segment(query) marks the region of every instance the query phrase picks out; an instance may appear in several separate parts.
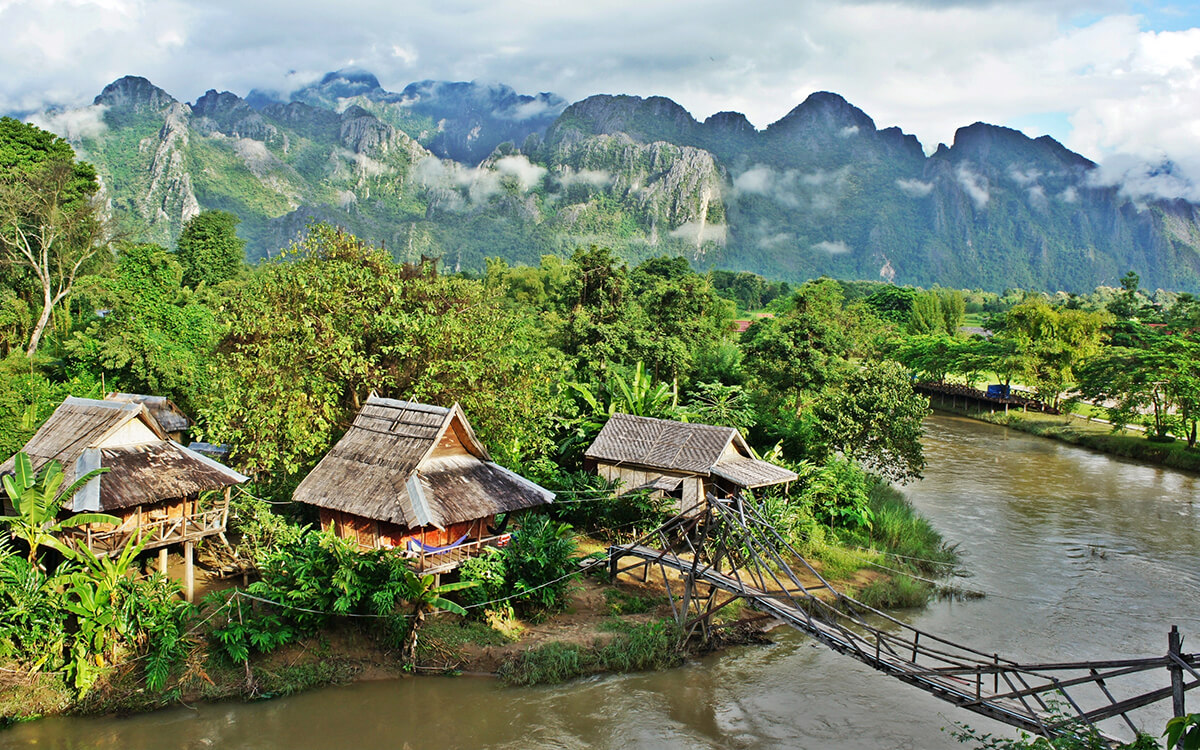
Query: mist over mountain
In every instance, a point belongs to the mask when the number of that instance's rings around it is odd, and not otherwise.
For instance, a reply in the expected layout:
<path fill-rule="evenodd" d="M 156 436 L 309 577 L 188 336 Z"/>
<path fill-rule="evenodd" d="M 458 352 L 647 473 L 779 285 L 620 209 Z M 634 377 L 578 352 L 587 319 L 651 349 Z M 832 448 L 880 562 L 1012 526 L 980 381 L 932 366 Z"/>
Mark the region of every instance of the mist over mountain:
<path fill-rule="evenodd" d="M 1200 291 L 1200 205 L 1121 187 L 1089 160 L 1054 141 L 983 123 L 966 126 L 928 156 L 916 138 L 894 127 L 879 129 L 868 115 L 833 92 L 815 92 L 778 121 L 759 131 L 741 114 L 723 111 L 701 122 L 669 98 L 597 95 L 569 105 L 553 94 L 522 95 L 501 84 L 422 81 L 390 93 L 367 71 L 339 71 L 285 97 L 255 91 L 245 98 L 215 90 L 186 105 L 143 78 L 125 77 L 107 86 L 90 108 L 41 114 L 31 119 L 62 134 L 99 169 L 115 212 L 146 239 L 170 245 L 185 220 L 204 207 L 237 212 L 251 259 L 274 254 L 312 218 L 332 221 L 385 246 L 401 260 L 436 254 L 451 268 L 481 268 L 485 256 L 535 264 L 543 254 L 568 254 L 579 245 L 607 244 L 631 261 L 665 253 L 685 255 L 699 268 L 722 267 L 796 281 L 819 275 L 992 289 L 1014 287 L 1086 291 L 1135 269 L 1146 286 Z M 1170 179 L 1169 164 L 1151 179 Z"/>

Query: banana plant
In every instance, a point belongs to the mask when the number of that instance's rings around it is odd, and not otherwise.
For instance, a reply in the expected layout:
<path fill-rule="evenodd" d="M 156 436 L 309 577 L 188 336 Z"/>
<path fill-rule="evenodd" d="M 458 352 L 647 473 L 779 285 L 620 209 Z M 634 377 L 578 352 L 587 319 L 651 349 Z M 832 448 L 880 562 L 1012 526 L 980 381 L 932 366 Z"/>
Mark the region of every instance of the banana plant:
<path fill-rule="evenodd" d="M 42 545 L 51 546 L 69 555 L 72 551 L 57 539 L 64 529 L 94 523 L 120 523 L 119 519 L 111 515 L 99 513 L 80 513 L 65 519 L 58 518 L 66 499 L 71 497 L 90 480 L 109 470 L 105 468 L 93 470 L 78 478 L 65 489 L 60 489 L 65 477 L 58 461 L 52 460 L 35 473 L 29 456 L 22 451 L 15 456 L 13 474 L 2 476 L 3 487 L 17 515 L 0 517 L 0 524 L 7 525 L 13 538 L 24 540 L 29 546 L 28 561 L 37 565 L 37 550 Z"/>
<path fill-rule="evenodd" d="M 407 568 L 403 572 L 405 590 L 403 595 L 412 607 L 408 623 L 408 631 L 404 640 L 403 652 L 408 664 L 415 663 L 418 631 L 428 613 L 439 610 L 465 616 L 467 611 L 458 604 L 443 597 L 444 594 L 476 586 L 477 581 L 463 581 L 436 585 L 434 575 L 421 576 Z"/>

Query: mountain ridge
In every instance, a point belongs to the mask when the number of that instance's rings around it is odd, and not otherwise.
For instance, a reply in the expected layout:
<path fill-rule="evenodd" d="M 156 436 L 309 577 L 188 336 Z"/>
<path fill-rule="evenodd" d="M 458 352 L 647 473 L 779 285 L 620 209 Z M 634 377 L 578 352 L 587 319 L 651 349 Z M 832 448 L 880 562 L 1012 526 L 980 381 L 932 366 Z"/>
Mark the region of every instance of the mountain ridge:
<path fill-rule="evenodd" d="M 630 260 L 664 253 L 685 255 L 699 267 L 718 266 L 792 280 L 820 275 L 1000 289 L 1013 286 L 1084 291 L 1136 269 L 1146 284 L 1200 291 L 1200 208 L 1182 201 L 1136 200 L 1097 180 L 1098 165 L 1047 136 L 1034 139 L 1010 128 L 977 122 L 957 130 L 953 141 L 927 156 L 917 138 L 895 127 L 879 129 L 869 115 L 834 92 L 815 92 L 761 131 L 739 112 L 719 112 L 701 121 L 666 96 L 597 95 L 569 104 L 552 94 L 520 95 L 505 85 L 420 81 L 390 93 L 367 71 L 336 71 L 287 98 L 208 91 L 189 106 L 141 77 L 129 76 L 110 83 L 93 102 L 108 129 L 98 136 L 76 135 L 73 144 L 96 162 L 120 212 L 148 225 L 147 238 L 169 244 L 188 215 L 202 208 L 232 209 L 242 217 L 253 258 L 275 252 L 309 216 L 333 220 L 401 253 L 443 254 L 461 268 L 479 268 L 487 255 L 534 264 L 543 253 L 567 254 L 578 245 L 608 244 Z"/>

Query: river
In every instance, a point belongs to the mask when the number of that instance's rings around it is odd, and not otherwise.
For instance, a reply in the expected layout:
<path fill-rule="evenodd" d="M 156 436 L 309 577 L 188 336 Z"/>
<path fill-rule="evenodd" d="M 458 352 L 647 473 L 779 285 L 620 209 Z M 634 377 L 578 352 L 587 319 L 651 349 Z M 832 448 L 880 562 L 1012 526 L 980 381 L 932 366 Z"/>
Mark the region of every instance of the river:
<path fill-rule="evenodd" d="M 942 729 L 961 721 L 982 730 L 1011 734 L 1009 729 L 939 701 L 785 629 L 777 629 L 772 646 L 740 648 L 661 673 L 601 677 L 555 687 L 512 689 L 485 678 L 416 678 L 343 686 L 263 703 L 205 705 L 119 719 L 47 719 L 0 733 L 0 747 L 82 749 L 216 748 L 273 750 L 406 748 L 683 748 L 934 749 L 963 747 Z M 904 489 L 914 504 L 961 550 L 968 577 L 961 585 L 989 593 L 985 599 L 938 602 L 909 616 L 913 624 L 980 649 L 1025 661 L 1060 661 L 1164 654 L 1167 630 L 1173 622 L 1185 632 L 1187 652 L 1200 642 L 1200 477 L 1142 466 L 1063 444 L 956 417 L 935 415 L 926 422 L 926 477 Z M 1142 714 L 1149 727 L 1160 731 L 1168 706 Z"/>

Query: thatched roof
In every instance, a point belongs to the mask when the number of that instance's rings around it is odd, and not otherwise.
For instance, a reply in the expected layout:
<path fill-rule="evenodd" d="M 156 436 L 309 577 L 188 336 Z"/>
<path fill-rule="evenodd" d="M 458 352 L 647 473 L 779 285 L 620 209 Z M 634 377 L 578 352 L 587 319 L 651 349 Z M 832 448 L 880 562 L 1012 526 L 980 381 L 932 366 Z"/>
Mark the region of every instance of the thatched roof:
<path fill-rule="evenodd" d="M 139 403 L 145 406 L 151 415 L 159 424 L 166 433 L 187 431 L 195 422 L 186 414 L 171 400 L 163 396 L 156 396 L 117 392 L 106 394 L 105 400 Z"/>
<path fill-rule="evenodd" d="M 485 446 L 477 440 L 459 404 L 447 408 L 371 396 L 361 409 L 350 429 L 297 487 L 293 500 L 411 528 L 431 525 L 439 527 L 552 502 L 554 494 L 492 462 Z"/>
<path fill-rule="evenodd" d="M 202 491 L 221 488 L 247 481 L 246 477 L 235 471 L 169 440 L 161 426 L 141 404 L 135 402 L 99 400 L 68 397 L 21 450 L 29 455 L 35 471 L 53 459 L 61 464 L 65 476 L 64 487 L 73 482 L 76 476 L 99 467 L 110 469 L 74 496 L 73 509 L 110 511 L 165 499 L 189 496 Z M 0 475 L 13 471 L 14 459 L 10 459 L 0 465 Z"/>
<path fill-rule="evenodd" d="M 586 458 L 609 464 L 721 477 L 741 487 L 754 488 L 793 481 L 798 478 L 794 472 L 753 457 L 753 453 L 739 432 L 733 428 L 667 420 L 617 413 L 612 415 L 595 440 L 585 453 Z"/>

